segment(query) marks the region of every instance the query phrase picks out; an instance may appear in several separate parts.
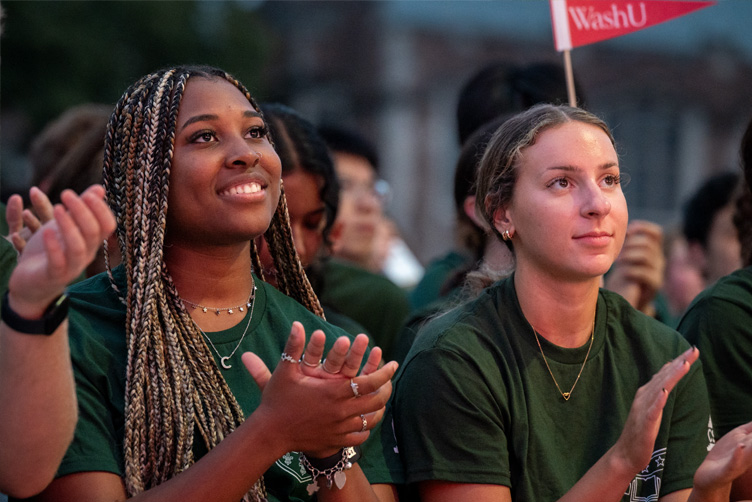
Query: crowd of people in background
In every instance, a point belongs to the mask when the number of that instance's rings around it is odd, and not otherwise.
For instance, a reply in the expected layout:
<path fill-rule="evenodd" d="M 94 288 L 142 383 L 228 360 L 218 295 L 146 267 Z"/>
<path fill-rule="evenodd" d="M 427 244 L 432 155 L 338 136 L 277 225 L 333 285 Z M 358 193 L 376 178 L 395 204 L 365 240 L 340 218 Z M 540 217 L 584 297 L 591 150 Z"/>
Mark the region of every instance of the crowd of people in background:
<path fill-rule="evenodd" d="M 451 249 L 423 267 L 410 251 L 388 210 L 389 186 L 379 175 L 379 155 L 371 140 L 341 124 L 319 124 L 282 103 L 258 103 L 234 76 L 213 67 L 177 66 L 156 71 L 131 84 L 114 107 L 88 103 L 67 111 L 42 131 L 29 152 L 34 187 L 8 199 L 0 229 L 0 408 L 12 411 L 0 423 L 0 491 L 19 499 L 45 500 L 382 501 L 664 500 L 669 501 L 752 501 L 752 119 L 740 146 L 740 167 L 713 175 L 686 202 L 681 229 L 665 229 L 654 222 L 629 219 L 614 136 L 581 97 L 577 107 L 568 106 L 563 67 L 548 63 L 517 65 L 499 63 L 480 69 L 459 92 L 456 110 L 460 148 L 453 181 L 456 227 Z"/>

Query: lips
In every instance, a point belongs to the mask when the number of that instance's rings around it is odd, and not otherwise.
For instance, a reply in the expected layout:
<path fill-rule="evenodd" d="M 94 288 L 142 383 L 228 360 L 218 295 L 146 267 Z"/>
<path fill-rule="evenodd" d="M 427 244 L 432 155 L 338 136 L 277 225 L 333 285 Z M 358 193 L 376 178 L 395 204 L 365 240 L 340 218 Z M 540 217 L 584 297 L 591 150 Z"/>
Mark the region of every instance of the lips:
<path fill-rule="evenodd" d="M 578 242 L 593 246 L 598 246 L 605 245 L 609 244 L 612 240 L 614 234 L 610 233 L 601 231 L 594 231 L 578 235 L 573 238 Z"/>

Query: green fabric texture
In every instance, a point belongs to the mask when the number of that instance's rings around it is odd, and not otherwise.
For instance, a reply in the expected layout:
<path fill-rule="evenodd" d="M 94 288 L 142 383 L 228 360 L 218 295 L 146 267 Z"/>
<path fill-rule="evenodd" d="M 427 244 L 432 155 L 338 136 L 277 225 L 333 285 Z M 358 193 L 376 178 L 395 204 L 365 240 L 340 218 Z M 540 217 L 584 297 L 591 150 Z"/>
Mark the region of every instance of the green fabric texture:
<path fill-rule="evenodd" d="M 359 267 L 336 260 L 329 260 L 324 266 L 322 277 L 322 285 L 318 291 L 321 302 L 335 309 L 363 326 L 372 338 L 372 343 L 383 350 L 385 361 L 392 357 L 393 341 L 410 311 L 406 293 L 386 277 L 373 273 Z"/>
<path fill-rule="evenodd" d="M 6 206 L 0 202 L 0 296 L 7 290 L 10 276 L 16 264 L 17 258 L 17 254 L 11 242 L 3 238 L 8 235 L 8 227 L 5 215 Z"/>
<path fill-rule="evenodd" d="M 125 308 L 112 289 L 105 273 L 70 287 L 71 308 L 69 328 L 71 349 L 79 403 L 79 418 L 74 439 L 58 472 L 58 476 L 85 471 L 107 471 L 123 476 L 124 399 L 127 347 L 125 335 Z M 316 329 L 323 329 L 328 338 L 327 351 L 336 338 L 346 333 L 315 316 L 294 300 L 255 277 L 257 289 L 253 316 L 249 330 L 240 347 L 229 361 L 233 368 L 221 371 L 246 415 L 250 415 L 260 403 L 261 393 L 240 359 L 243 352 L 252 351 L 261 357 L 271 371 L 278 364 L 293 321 L 301 321 L 308 335 Z M 299 463 L 298 454 L 293 452 L 283 456 L 264 474 L 270 501 L 301 501 L 316 500 L 307 494 L 306 487 L 312 479 Z M 367 475 L 383 480 L 390 479 L 384 460 L 377 458 L 380 454 L 378 441 L 368 441 L 363 448 L 363 456 L 358 463 Z M 238 343 L 247 324 L 244 318 L 232 329 L 208 334 L 221 355 L 229 355 Z M 198 434 L 194 451 L 198 459 L 207 450 Z M 114 272 L 117 283 L 124 287 L 124 268 L 118 267 Z"/>
<path fill-rule="evenodd" d="M 722 278 L 699 295 L 693 302 L 679 324 L 678 329 L 690 342 L 699 348 L 709 394 L 714 428 L 720 437 L 736 427 L 752 420 L 752 368 L 749 361 L 752 356 L 752 267 L 747 267 Z"/>
<path fill-rule="evenodd" d="M 8 287 L 9 279 L 16 265 L 17 258 L 17 254 L 11 242 L 10 242 L 0 235 L 0 295 L 4 294 Z"/>
<path fill-rule="evenodd" d="M 441 293 L 442 288 L 449 278 L 459 270 L 469 265 L 470 259 L 466 256 L 455 251 L 450 251 L 445 255 L 431 261 L 426 268 L 423 276 L 420 281 L 409 294 L 409 298 L 411 313 L 415 313 L 421 311 L 438 300 L 443 296 Z"/>
<path fill-rule="evenodd" d="M 381 434 L 387 452 L 398 445 L 399 454 L 391 454 L 388 460 L 397 479 L 403 471 L 406 483 L 430 480 L 510 486 L 513 501 L 553 501 L 564 495 L 619 438 L 637 388 L 645 383 L 666 363 L 690 346 L 674 331 L 631 308 L 619 295 L 600 290 L 593 346 L 580 379 L 568 402 L 558 392 L 541 356 L 532 331 L 520 310 L 512 277 L 485 290 L 478 299 L 454 309 L 432 321 L 419 333 L 395 383 L 394 396 L 385 421 L 394 423 L 394 435 L 384 427 Z M 702 372 L 697 362 L 669 396 L 651 462 L 632 482 L 622 500 L 657 500 L 657 496 L 692 486 L 694 472 L 704 458 L 709 444 L 709 410 Z M 541 338 L 540 342 L 561 390 L 569 390 L 582 366 L 589 344 L 573 349 L 560 348 Z"/>

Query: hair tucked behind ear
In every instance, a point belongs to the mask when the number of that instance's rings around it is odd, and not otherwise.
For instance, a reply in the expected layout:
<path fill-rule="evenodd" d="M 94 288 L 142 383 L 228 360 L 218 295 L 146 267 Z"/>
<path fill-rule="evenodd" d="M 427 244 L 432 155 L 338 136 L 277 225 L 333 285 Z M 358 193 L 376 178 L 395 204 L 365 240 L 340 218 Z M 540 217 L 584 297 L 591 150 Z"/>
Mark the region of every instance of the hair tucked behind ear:
<path fill-rule="evenodd" d="M 476 183 L 476 208 L 500 240 L 502 236 L 494 224 L 494 213 L 498 210 L 504 208 L 511 202 L 517 178 L 517 164 L 522 150 L 534 144 L 538 136 L 545 130 L 569 122 L 580 122 L 597 126 L 606 133 L 612 144 L 616 144 L 608 126 L 596 116 L 582 109 L 563 105 L 540 104 L 514 116 L 503 123 L 492 136 L 480 162 Z M 503 241 L 511 249 L 511 241 Z"/>
<path fill-rule="evenodd" d="M 178 110 L 188 78 L 224 79 L 234 84 L 258 111 L 258 107 L 243 85 L 221 70 L 205 67 L 177 67 L 145 76 L 128 89 L 116 106 L 107 128 L 104 157 L 104 179 L 108 202 L 116 216 L 118 241 L 123 259 L 126 281 L 125 291 L 119 290 L 108 267 L 112 285 L 126 304 L 126 332 L 128 347 L 126 378 L 124 454 L 126 488 L 130 497 L 172 478 L 192 464 L 194 431 L 198 432 L 210 450 L 244 421 L 243 413 L 217 366 L 205 341 L 181 301 L 163 260 L 168 192 Z M 311 311 L 321 315 L 321 308 L 300 265 L 291 237 L 284 193 L 266 235 L 284 286 L 283 291 L 302 303 Z M 243 500 L 264 500 L 265 492 L 261 478 Z M 252 243 L 251 248 L 253 267 L 263 276 L 257 251 Z"/>

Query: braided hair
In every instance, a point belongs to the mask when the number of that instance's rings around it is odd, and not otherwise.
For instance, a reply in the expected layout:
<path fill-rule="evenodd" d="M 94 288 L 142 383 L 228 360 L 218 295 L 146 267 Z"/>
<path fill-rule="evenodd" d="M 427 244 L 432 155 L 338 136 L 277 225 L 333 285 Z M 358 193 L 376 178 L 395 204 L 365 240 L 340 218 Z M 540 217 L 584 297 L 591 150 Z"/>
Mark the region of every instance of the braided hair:
<path fill-rule="evenodd" d="M 162 483 L 192 465 L 195 429 L 210 450 L 244 421 L 242 410 L 220 372 L 207 345 L 179 297 L 163 258 L 169 183 L 179 105 L 189 78 L 225 79 L 237 87 L 256 110 L 260 110 L 246 88 L 230 75 L 216 68 L 191 66 L 165 69 L 143 77 L 128 89 L 117 104 L 107 126 L 104 156 L 104 181 L 108 202 L 116 217 L 118 243 L 123 259 L 126 280 L 125 291 L 120 291 L 113 277 L 106 249 L 105 256 L 111 284 L 126 306 L 126 331 L 128 354 L 126 374 L 124 459 L 126 489 L 130 497 Z M 279 275 L 278 288 L 323 318 L 323 312 L 303 270 L 293 245 L 285 196 L 282 188 L 280 200 L 265 236 Z M 243 500 L 264 500 L 263 478 L 258 481 Z M 251 241 L 251 264 L 263 280 L 263 271 L 256 247 Z"/>

